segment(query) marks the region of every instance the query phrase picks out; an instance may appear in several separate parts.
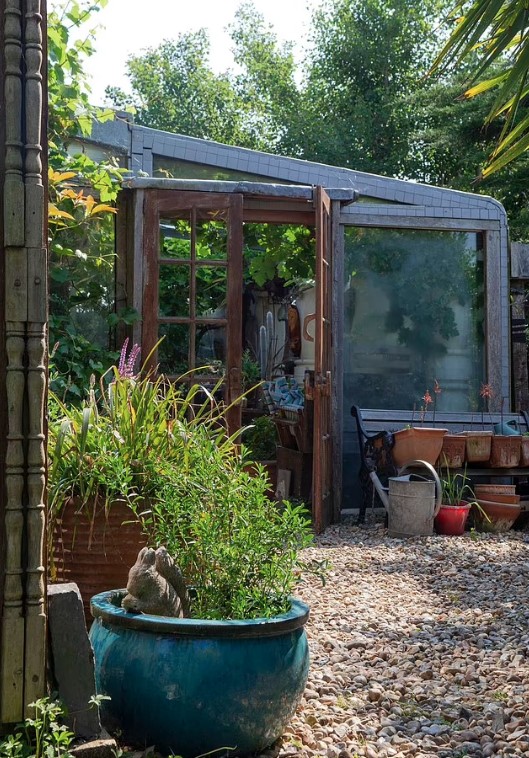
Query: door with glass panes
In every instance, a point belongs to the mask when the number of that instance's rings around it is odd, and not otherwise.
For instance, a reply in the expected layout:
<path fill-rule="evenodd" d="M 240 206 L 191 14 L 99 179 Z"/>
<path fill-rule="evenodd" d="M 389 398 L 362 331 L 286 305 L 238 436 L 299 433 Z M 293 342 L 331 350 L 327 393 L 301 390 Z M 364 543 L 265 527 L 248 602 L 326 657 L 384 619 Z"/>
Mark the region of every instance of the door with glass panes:
<path fill-rule="evenodd" d="M 171 379 L 188 372 L 188 378 L 212 389 L 224 377 L 221 392 L 228 405 L 228 424 L 231 432 L 241 426 L 240 405 L 230 405 L 241 392 L 242 306 L 242 195 L 183 191 L 150 191 L 145 193 L 144 220 L 143 343 L 143 356 L 154 350 L 150 363 Z"/>

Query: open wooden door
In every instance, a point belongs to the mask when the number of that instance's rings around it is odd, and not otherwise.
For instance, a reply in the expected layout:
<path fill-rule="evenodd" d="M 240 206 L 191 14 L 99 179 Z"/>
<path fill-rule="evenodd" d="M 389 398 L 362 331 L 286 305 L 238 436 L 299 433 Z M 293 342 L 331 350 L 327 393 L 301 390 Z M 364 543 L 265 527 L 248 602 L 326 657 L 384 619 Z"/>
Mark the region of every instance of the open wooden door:
<path fill-rule="evenodd" d="M 148 190 L 145 194 L 145 207 L 142 355 L 146 357 L 160 339 L 164 338 L 151 360 L 166 376 L 174 378 L 193 370 L 193 380 L 212 387 L 223 373 L 225 377 L 224 400 L 228 405 L 241 394 L 242 240 L 242 195 L 208 192 Z M 228 428 L 233 432 L 241 427 L 241 407 L 235 404 L 227 413 Z"/>
<path fill-rule="evenodd" d="M 332 520 L 333 513 L 331 401 L 332 329 L 332 238 L 331 202 L 328 195 L 322 187 L 316 187 L 314 191 L 316 230 L 316 313 L 315 338 L 314 411 L 313 484 L 313 521 L 316 532 L 320 533 Z"/>

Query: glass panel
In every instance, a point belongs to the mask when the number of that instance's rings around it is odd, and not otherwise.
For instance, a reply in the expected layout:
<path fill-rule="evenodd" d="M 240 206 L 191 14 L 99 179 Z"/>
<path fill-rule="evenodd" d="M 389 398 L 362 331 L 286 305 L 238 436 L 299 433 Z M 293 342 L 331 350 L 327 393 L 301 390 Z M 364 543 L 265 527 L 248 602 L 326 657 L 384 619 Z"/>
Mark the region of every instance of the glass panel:
<path fill-rule="evenodd" d="M 433 391 L 434 380 L 438 380 L 443 391 L 437 398 L 437 410 L 476 410 L 479 406 L 479 387 L 486 379 L 484 372 L 484 278 L 481 236 L 474 233 L 379 229 L 366 229 L 347 227 L 345 233 L 344 354 L 344 407 L 348 413 L 353 402 L 363 407 L 419 409 L 426 389 Z"/>
<path fill-rule="evenodd" d="M 201 266 L 197 266 L 195 273 L 196 279 L 196 313 L 197 317 L 210 318 L 226 318 L 227 269 L 223 267 Z"/>
<path fill-rule="evenodd" d="M 191 233 L 190 212 L 182 212 L 187 217 L 180 219 L 160 219 L 160 257 L 189 259 L 191 256 Z"/>
<path fill-rule="evenodd" d="M 159 265 L 159 316 L 176 317 L 189 317 L 190 313 L 190 266 L 184 264 L 180 265 L 177 264 L 173 265 Z"/>
<path fill-rule="evenodd" d="M 228 229 L 224 212 L 212 210 L 213 211 L 197 211 L 196 236 L 196 260 L 207 259 L 225 260 L 227 257 L 227 245 Z"/>
<path fill-rule="evenodd" d="M 186 324 L 160 324 L 159 329 L 159 338 L 164 337 L 158 348 L 158 357 L 160 372 L 179 376 L 187 371 L 189 367 L 189 335 L 190 327 Z"/>
<path fill-rule="evenodd" d="M 196 358 L 195 363 L 196 367 L 210 366 L 214 368 L 215 372 L 220 372 L 225 368 L 226 362 L 226 331 L 225 327 L 197 323 L 195 340 Z"/>
<path fill-rule="evenodd" d="M 153 162 L 154 168 L 153 175 L 164 178 L 204 179 L 219 180 L 241 180 L 254 181 L 260 183 L 278 183 L 279 180 L 281 184 L 296 184 L 299 182 L 290 182 L 283 179 L 280 180 L 276 177 L 264 176 L 257 174 L 230 169 L 167 157 L 159 155 L 153 155 Z"/>

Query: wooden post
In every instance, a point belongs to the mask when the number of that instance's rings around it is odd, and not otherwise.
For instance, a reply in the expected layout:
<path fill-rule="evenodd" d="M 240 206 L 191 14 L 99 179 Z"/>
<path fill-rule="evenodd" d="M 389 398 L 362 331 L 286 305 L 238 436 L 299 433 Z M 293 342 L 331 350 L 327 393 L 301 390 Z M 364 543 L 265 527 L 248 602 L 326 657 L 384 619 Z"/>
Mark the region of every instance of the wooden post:
<path fill-rule="evenodd" d="M 0 519 L 4 544 L 0 564 L 1 606 L 0 643 L 0 724 L 8 724 L 19 720 L 27 714 L 27 704 L 45 693 L 46 618 L 45 613 L 44 557 L 46 460 L 45 435 L 47 286 L 45 162 L 43 158 L 45 138 L 44 96 L 45 86 L 44 0 L 1 0 L 0 117 L 0 177 L 3 211 L 0 232 L 4 287 L 1 300 L 1 329 L 0 396 L 7 411 L 7 424 L 0 426 L 0 465 L 4 484 L 0 490 Z"/>

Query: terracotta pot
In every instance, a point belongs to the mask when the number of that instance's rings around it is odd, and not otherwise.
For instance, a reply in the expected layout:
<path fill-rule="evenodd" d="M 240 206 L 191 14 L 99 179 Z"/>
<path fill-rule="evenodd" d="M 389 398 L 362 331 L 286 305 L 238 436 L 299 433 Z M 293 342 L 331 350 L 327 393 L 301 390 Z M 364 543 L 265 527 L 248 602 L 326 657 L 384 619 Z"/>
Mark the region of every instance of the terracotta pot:
<path fill-rule="evenodd" d="M 438 534 L 450 536 L 461 536 L 464 532 L 471 506 L 468 502 L 462 502 L 456 505 L 450 505 L 442 504 L 434 522 L 435 528 Z"/>
<path fill-rule="evenodd" d="M 521 436 L 515 435 L 493 435 L 492 440 L 490 462 L 491 467 L 498 468 L 514 468 L 518 466 L 520 462 L 521 450 Z"/>
<path fill-rule="evenodd" d="M 447 429 L 420 427 L 414 427 L 400 430 L 394 433 L 394 446 L 392 450 L 392 455 L 395 465 L 399 468 L 414 460 L 421 460 L 429 463 L 434 466 L 441 451 L 443 443 L 443 437 L 448 431 Z"/>
<path fill-rule="evenodd" d="M 146 545 L 146 539 L 131 510 L 124 501 L 112 501 L 106 511 L 103 504 L 98 504 L 94 509 L 94 503 L 90 502 L 82 506 L 79 499 L 75 498 L 68 501 L 54 527 L 50 571 L 51 581 L 62 582 L 74 582 L 78 585 L 83 601 L 87 623 L 91 624 L 90 603 L 91 597 L 112 587 L 126 587 L 129 568 L 135 563 L 139 550 Z"/>
<path fill-rule="evenodd" d="M 471 463 L 480 462 L 485 462 L 489 461 L 491 449 L 492 432 L 488 431 L 467 431 L 463 433 L 466 437 L 466 460 Z"/>
<path fill-rule="evenodd" d="M 474 518 L 476 526 L 479 530 L 497 533 L 506 532 L 511 528 L 521 511 L 520 505 L 500 503 L 481 499 L 478 499 L 477 502 L 482 510 L 474 507 Z M 483 515 L 483 511 L 486 514 L 487 518 Z"/>
<path fill-rule="evenodd" d="M 476 484 L 474 487 L 474 491 L 477 497 L 482 497 L 489 500 L 494 500 L 494 498 L 490 498 L 485 497 L 485 494 L 516 494 L 516 485 L 506 484 Z"/>
<path fill-rule="evenodd" d="M 516 494 L 506 493 L 494 493 L 481 490 L 475 493 L 477 498 L 480 498 L 486 501 L 490 501 L 499 503 L 514 504 L 520 504 L 520 496 Z"/>
<path fill-rule="evenodd" d="M 466 442 L 466 437 L 462 435 L 445 434 L 443 438 L 442 443 L 442 449 L 440 454 L 438 463 L 441 467 L 448 468 L 461 468 L 465 462 Z"/>
<path fill-rule="evenodd" d="M 521 436 L 521 453 L 520 466 L 529 467 L 529 436 Z"/>

